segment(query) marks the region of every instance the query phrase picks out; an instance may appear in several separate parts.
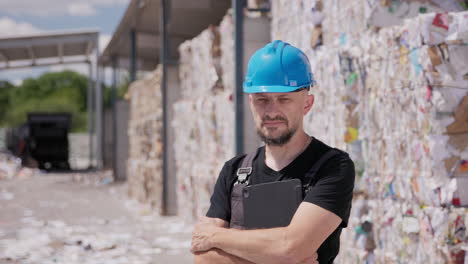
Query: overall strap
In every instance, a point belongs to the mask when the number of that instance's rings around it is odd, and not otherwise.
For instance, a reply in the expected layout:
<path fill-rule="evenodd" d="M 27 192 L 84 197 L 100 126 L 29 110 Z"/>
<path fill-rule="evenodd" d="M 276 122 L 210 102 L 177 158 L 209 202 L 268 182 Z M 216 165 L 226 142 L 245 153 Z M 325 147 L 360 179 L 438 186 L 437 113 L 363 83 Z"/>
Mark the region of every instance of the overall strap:
<path fill-rule="evenodd" d="M 329 150 L 316 162 L 314 164 L 309 170 L 306 174 L 304 179 L 305 185 L 305 189 L 307 192 L 309 188 L 315 184 L 317 180 L 315 176 L 320 169 L 323 164 L 336 155 L 342 153 L 340 150 L 333 148 Z"/>
<path fill-rule="evenodd" d="M 248 183 L 248 178 L 252 171 L 252 166 L 253 160 L 256 155 L 256 152 L 253 152 L 246 155 L 237 171 L 237 179 L 232 188 L 231 195 L 231 212 L 230 227 L 237 229 L 245 229 L 244 224 L 244 215 L 243 192 L 244 188 Z"/>
<path fill-rule="evenodd" d="M 254 152 L 248 153 L 244 158 L 242 162 L 241 166 L 237 171 L 237 179 L 236 184 L 248 184 L 248 178 L 249 176 L 252 172 L 252 166 L 253 160 L 256 155 L 256 151 Z"/>

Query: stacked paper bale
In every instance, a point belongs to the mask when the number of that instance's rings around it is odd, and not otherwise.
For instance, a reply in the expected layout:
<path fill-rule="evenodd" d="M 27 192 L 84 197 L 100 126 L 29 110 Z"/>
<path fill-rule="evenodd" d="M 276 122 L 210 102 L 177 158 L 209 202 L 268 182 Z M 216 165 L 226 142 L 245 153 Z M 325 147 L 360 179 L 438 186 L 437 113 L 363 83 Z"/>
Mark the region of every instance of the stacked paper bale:
<path fill-rule="evenodd" d="M 162 121 L 161 90 L 160 91 L 161 79 L 161 70 L 159 66 L 156 70 L 144 79 L 133 82 L 129 88 L 128 97 L 130 101 L 130 114 L 128 130 L 129 140 L 129 153 L 127 169 L 129 192 L 130 196 L 142 202 L 151 204 L 156 210 L 161 210 L 162 190 L 162 143 L 161 139 Z"/>
<path fill-rule="evenodd" d="M 272 8 L 272 39 L 281 39 L 288 42 L 293 42 L 304 50 L 309 50 L 323 44 L 328 45 L 337 44 L 345 42 L 351 43 L 360 39 L 362 33 L 368 31 L 376 31 L 382 27 L 401 25 L 405 18 L 411 18 L 423 13 L 438 12 L 456 12 L 466 10 L 466 4 L 457 0 L 439 1 L 416 1 L 406 0 L 392 1 L 370 0 L 345 1 L 335 0 L 296 0 L 293 5 L 289 0 L 272 0 L 271 4 Z"/>
<path fill-rule="evenodd" d="M 322 11 L 323 7 L 322 1 L 298 0 L 292 5 L 290 1 L 284 0 L 278 0 L 274 1 L 271 1 L 271 30 L 273 40 L 278 39 L 295 44 L 296 46 L 309 53 L 316 47 L 322 44 L 322 22 L 324 18 L 324 15 Z"/>
<path fill-rule="evenodd" d="M 234 92 L 234 74 L 235 70 L 234 57 L 235 48 L 234 43 L 234 21 L 230 11 L 223 19 L 220 24 L 219 28 L 220 36 L 220 43 L 221 55 L 220 60 L 222 72 L 222 82 L 225 92 Z"/>
<path fill-rule="evenodd" d="M 213 26 L 211 26 L 196 37 L 183 43 L 179 46 L 180 56 L 180 66 L 179 71 L 183 98 L 188 98 L 210 94 L 223 89 L 220 77 L 221 69 L 219 63 L 221 53 L 220 46 L 220 38 L 218 28 Z"/>
<path fill-rule="evenodd" d="M 379 28 L 397 25 L 401 25 L 405 19 L 412 18 L 425 13 L 450 12 L 456 12 L 465 10 L 467 5 L 462 2 L 457 0 L 437 1 L 420 1 L 404 0 L 392 1 L 370 0 L 363 1 L 361 0 L 344 2 L 337 0 L 326 1 L 316 0 L 311 2 L 317 3 L 320 8 L 316 8 L 312 11 L 322 13 L 324 18 L 322 23 L 323 31 L 323 40 L 326 45 L 341 43 L 345 41 L 350 42 L 359 41 L 362 33 L 368 31 L 377 31 Z"/>
<path fill-rule="evenodd" d="M 172 123 L 176 136 L 174 145 L 176 158 L 178 193 L 178 205 L 179 215 L 185 216 L 186 219 L 193 219 L 206 213 L 209 205 L 209 199 L 218 174 L 225 161 L 231 157 L 233 153 L 233 117 L 233 105 L 230 99 L 230 92 L 224 91 L 221 68 L 219 62 L 227 58 L 221 58 L 220 45 L 220 35 L 217 27 L 210 27 L 192 40 L 186 41 L 179 47 L 180 57 L 180 74 L 182 97 L 174 106 L 175 117 Z"/>
<path fill-rule="evenodd" d="M 308 132 L 332 145 L 345 149 L 351 154 L 357 166 L 356 192 L 349 227 L 343 231 L 339 263 L 398 263 L 463 263 L 468 245 L 465 231 L 468 222 L 466 206 L 466 195 L 461 190 L 466 187 L 466 160 L 468 156 L 467 95 L 468 17 L 467 12 L 423 15 L 405 22 L 402 26 L 375 30 L 377 25 L 369 19 L 371 15 L 382 10 L 383 1 L 367 7 L 364 2 L 356 1 L 337 6 L 335 1 L 325 1 L 323 9 L 324 46 L 318 48 L 306 42 L 313 34 L 306 29 L 316 26 L 312 21 L 296 26 L 293 21 L 307 21 L 295 16 L 311 16 L 299 8 L 295 14 L 273 9 L 273 39 L 286 35 L 286 40 L 306 51 L 312 62 L 312 67 L 319 85 L 312 90 L 316 100 L 312 113 L 306 119 Z M 368 15 L 359 19 L 366 19 L 370 29 L 358 26 L 347 28 L 348 22 L 339 24 L 345 26 L 341 29 L 333 24 L 336 17 L 343 17 L 346 10 L 353 10 L 345 19 L 353 19 L 352 13 L 367 8 Z M 284 1 L 273 1 L 273 8 L 292 8 Z M 361 26 L 363 21 L 348 21 Z M 318 8 L 311 8 L 310 12 L 318 12 Z M 430 6 L 435 9 L 443 7 Z"/>
<path fill-rule="evenodd" d="M 466 130 L 455 136 L 448 134 L 450 125 L 456 121 L 453 116 L 466 94 L 467 82 L 461 79 L 467 72 L 462 68 L 451 65 L 468 54 L 468 49 L 447 43 L 445 37 L 433 42 L 434 32 L 442 33 L 440 26 L 454 29 L 454 34 L 462 26 L 465 13 L 424 15 L 408 21 L 401 27 L 383 29 L 377 35 L 363 36 L 362 41 L 369 44 L 352 58 L 364 66 L 366 77 L 364 81 L 365 91 L 360 98 L 362 111 L 359 112 L 359 137 L 362 141 L 362 148 L 365 159 L 365 169 L 358 182 L 360 189 L 366 197 L 369 210 L 355 205 L 354 227 L 357 232 L 344 231 L 345 242 L 349 247 L 343 251 L 343 260 L 350 259 L 350 255 L 356 255 L 355 243 L 350 242 L 358 236 L 362 237 L 361 251 L 362 255 L 376 250 L 367 256 L 379 263 L 400 261 L 416 263 L 457 263 L 460 254 L 466 254 L 461 250 L 466 244 L 466 237 L 454 228 L 464 229 L 466 209 L 452 209 L 453 205 L 460 205 L 453 195 L 459 181 L 450 177 L 462 174 L 460 169 L 452 166 L 461 158 L 466 160 L 467 143 Z M 451 61 L 427 53 L 435 47 L 445 49 L 444 54 L 455 60 Z M 427 78 L 436 68 L 432 61 L 437 61 L 439 70 L 435 73 L 443 83 Z M 455 23 L 436 26 L 438 19 Z M 454 77 L 442 69 L 448 67 L 454 69 Z M 368 233 L 363 228 L 368 230 L 371 223 L 377 230 Z M 453 167 L 456 174 L 450 175 Z"/>

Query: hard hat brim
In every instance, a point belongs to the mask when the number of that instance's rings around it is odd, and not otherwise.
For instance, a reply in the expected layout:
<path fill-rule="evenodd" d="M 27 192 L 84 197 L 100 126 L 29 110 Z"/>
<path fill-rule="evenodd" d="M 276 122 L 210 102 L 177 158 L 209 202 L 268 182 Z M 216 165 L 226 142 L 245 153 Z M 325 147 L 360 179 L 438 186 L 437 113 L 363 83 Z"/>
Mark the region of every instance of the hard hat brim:
<path fill-rule="evenodd" d="M 292 92 L 299 89 L 304 87 L 308 87 L 310 85 L 302 85 L 300 86 L 295 87 L 289 86 L 250 86 L 246 87 L 246 86 L 243 87 L 244 93 L 249 93 L 247 94 L 256 93 L 283 93 Z"/>

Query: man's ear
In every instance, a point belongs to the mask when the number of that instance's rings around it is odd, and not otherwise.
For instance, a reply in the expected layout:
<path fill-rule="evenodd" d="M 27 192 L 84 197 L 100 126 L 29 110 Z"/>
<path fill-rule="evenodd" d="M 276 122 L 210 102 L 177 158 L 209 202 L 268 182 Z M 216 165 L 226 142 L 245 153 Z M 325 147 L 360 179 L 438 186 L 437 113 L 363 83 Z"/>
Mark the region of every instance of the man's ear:
<path fill-rule="evenodd" d="M 310 94 L 308 94 L 306 98 L 306 101 L 304 106 L 304 110 L 303 114 L 305 115 L 309 112 L 313 105 L 314 101 L 314 95 Z"/>
<path fill-rule="evenodd" d="M 253 95 L 252 94 L 248 94 L 249 101 L 249 105 L 252 111 L 253 111 Z"/>

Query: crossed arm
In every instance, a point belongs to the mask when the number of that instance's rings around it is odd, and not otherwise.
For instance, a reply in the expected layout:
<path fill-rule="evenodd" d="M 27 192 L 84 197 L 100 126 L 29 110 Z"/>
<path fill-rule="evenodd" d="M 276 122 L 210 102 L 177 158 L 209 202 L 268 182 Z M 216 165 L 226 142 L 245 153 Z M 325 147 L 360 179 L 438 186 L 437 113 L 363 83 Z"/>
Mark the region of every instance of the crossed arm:
<path fill-rule="evenodd" d="M 228 229 L 225 221 L 218 219 L 213 219 L 208 222 L 204 221 L 197 224 L 194 230 L 192 240 L 192 250 L 195 254 L 195 263 L 271 263 L 316 263 L 317 255 L 313 255 L 329 235 L 337 228 L 341 221 L 341 218 L 329 211 L 311 203 L 303 202 L 299 207 L 292 220 L 289 226 L 285 227 L 259 230 L 244 230 Z"/>
<path fill-rule="evenodd" d="M 219 249 L 215 248 L 208 249 L 210 250 L 200 251 L 194 252 L 194 264 L 206 264 L 210 263 L 225 264 L 253 264 L 252 262 L 248 261 L 236 256 L 227 253 Z M 229 224 L 225 221 L 221 219 L 217 218 L 211 218 L 205 217 L 198 225 L 208 226 L 210 225 L 214 227 L 227 228 Z"/>

